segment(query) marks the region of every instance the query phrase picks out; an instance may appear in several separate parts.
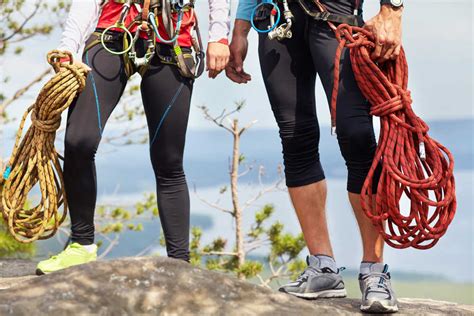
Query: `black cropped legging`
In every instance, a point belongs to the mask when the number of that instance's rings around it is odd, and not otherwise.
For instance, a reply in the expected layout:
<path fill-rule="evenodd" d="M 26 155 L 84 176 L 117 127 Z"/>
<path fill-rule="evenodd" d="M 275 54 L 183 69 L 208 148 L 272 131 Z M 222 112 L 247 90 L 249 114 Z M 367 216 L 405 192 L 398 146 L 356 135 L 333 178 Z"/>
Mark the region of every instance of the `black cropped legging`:
<path fill-rule="evenodd" d="M 156 190 L 161 223 L 166 241 L 168 256 L 189 261 L 189 220 L 190 206 L 188 189 L 183 168 L 183 155 L 193 82 L 182 77 L 175 66 L 163 64 L 155 57 L 141 81 L 141 93 L 147 121 L 150 141 L 150 155 L 156 179 Z M 97 188 L 95 162 L 95 155 L 107 121 L 120 99 L 128 80 L 121 57 L 108 53 L 100 44 L 93 47 L 83 55 L 83 62 L 89 65 L 93 70 L 88 74 L 86 87 L 69 110 L 66 130 L 64 170 L 65 185 L 70 211 L 72 235 L 70 240 L 83 244 L 90 244 L 94 242 L 94 211 L 96 206 Z M 132 160 L 124 163 L 134 163 Z"/>
<path fill-rule="evenodd" d="M 290 7 L 295 17 L 292 29 L 293 37 L 282 41 L 269 40 L 266 34 L 261 34 L 259 40 L 259 55 L 262 74 L 273 112 L 278 124 L 283 148 L 286 182 L 288 187 L 297 187 L 321 181 L 325 178 L 319 157 L 319 126 L 316 112 L 315 91 L 316 74 L 320 76 L 328 101 L 331 97 L 333 84 L 334 55 L 338 44 L 332 31 L 325 22 L 318 22 L 308 17 L 296 3 L 291 3 Z M 360 193 L 374 156 L 376 145 L 373 126 L 368 103 L 357 86 L 351 66 L 348 49 L 342 56 L 340 82 L 336 118 L 338 143 L 348 170 L 347 191 L 354 193 Z M 328 7 L 333 13 L 344 14 L 352 14 L 352 0 L 326 1 Z"/>

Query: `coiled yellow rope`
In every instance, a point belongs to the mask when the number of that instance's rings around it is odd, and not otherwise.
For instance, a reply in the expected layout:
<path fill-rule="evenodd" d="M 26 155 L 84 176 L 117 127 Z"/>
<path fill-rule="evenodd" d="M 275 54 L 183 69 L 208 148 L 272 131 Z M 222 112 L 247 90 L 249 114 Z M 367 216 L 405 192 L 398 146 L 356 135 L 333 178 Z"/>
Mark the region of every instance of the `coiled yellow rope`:
<path fill-rule="evenodd" d="M 18 242 L 27 243 L 40 239 L 46 239 L 54 235 L 67 214 L 67 202 L 65 194 L 63 176 L 58 154 L 54 145 L 57 130 L 60 126 L 62 112 L 70 106 L 73 101 L 84 88 L 86 81 L 86 70 L 73 64 L 71 53 L 54 50 L 48 53 L 47 58 L 48 62 L 54 69 L 56 73 L 42 88 L 34 104 L 27 109 L 22 118 L 11 157 L 0 183 L 0 194 L 1 198 L 0 209 L 9 231 Z M 38 204 L 31 208 L 25 209 L 29 192 L 39 184 L 41 198 Z M 25 122 L 30 112 L 32 124 L 23 137 L 22 135 Z M 69 58 L 70 63 L 61 63 L 62 58 Z M 63 211 L 60 215 L 59 209 L 64 203 Z"/>

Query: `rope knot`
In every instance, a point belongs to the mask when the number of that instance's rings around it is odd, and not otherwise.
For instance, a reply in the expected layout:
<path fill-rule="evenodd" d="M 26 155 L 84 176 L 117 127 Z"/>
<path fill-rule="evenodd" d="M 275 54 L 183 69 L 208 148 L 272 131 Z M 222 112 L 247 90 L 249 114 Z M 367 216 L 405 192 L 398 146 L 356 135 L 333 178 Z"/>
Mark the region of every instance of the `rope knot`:
<path fill-rule="evenodd" d="M 388 115 L 400 110 L 404 107 L 404 103 L 402 101 L 402 97 L 399 95 L 396 96 L 382 103 L 377 105 L 373 105 L 371 108 L 370 114 L 372 115 L 379 116 L 379 117 Z"/>
<path fill-rule="evenodd" d="M 61 116 L 54 117 L 50 119 L 46 119 L 44 120 L 38 119 L 36 111 L 36 109 L 33 109 L 31 113 L 31 119 L 33 126 L 34 126 L 38 129 L 44 132 L 49 133 L 55 132 L 60 127 L 61 121 Z"/>

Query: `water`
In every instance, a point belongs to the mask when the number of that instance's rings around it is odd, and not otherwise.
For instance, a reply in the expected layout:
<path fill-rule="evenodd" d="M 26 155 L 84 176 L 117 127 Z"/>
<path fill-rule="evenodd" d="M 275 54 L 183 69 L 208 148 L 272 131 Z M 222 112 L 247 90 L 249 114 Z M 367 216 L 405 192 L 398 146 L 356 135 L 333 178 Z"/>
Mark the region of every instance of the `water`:
<path fill-rule="evenodd" d="M 387 247 L 385 259 L 396 271 L 438 275 L 458 282 L 473 282 L 473 211 L 474 206 L 473 191 L 473 133 L 474 119 L 428 122 L 431 128 L 430 135 L 448 147 L 456 159 L 455 170 L 458 204 L 457 214 L 447 233 L 434 248 L 426 251 L 412 250 L 398 250 Z M 233 228 L 231 219 L 226 213 L 210 208 L 200 200 L 193 190 L 194 186 L 200 197 L 213 201 L 217 199 L 219 189 L 228 182 L 229 157 L 232 149 L 232 138 L 222 129 L 192 130 L 188 132 L 185 165 L 189 185 L 191 189 L 192 223 L 204 228 L 204 243 L 220 235 L 233 241 Z M 329 190 L 327 212 L 332 241 L 338 263 L 350 268 L 356 268 L 360 260 L 361 249 L 357 225 L 346 197 L 345 181 L 346 169 L 338 148 L 336 138 L 329 136 L 329 127 L 323 127 L 320 146 L 321 160 L 327 176 Z M 153 192 L 155 187 L 147 145 L 133 146 L 116 148 L 111 152 L 109 147 L 100 148 L 97 160 L 99 201 L 103 203 L 120 203 L 130 205 L 142 198 L 144 192 Z M 263 178 L 263 187 L 278 179 L 277 168 L 281 161 L 281 149 L 277 130 L 265 130 L 253 129 L 242 137 L 242 151 L 247 158 L 246 162 L 256 167 L 241 179 L 240 196 L 244 202 L 258 191 L 256 166 L 264 165 L 266 172 Z M 158 244 L 160 229 L 158 220 L 145 220 L 143 233 L 128 232 L 121 236 L 120 242 L 108 256 L 113 257 L 140 254 L 152 243 Z M 279 191 L 267 195 L 244 214 L 244 222 L 247 228 L 252 222 L 253 214 L 257 207 L 270 203 L 275 204 L 276 212 L 273 219 L 284 222 L 286 231 L 299 233 L 299 226 L 286 192 Z M 54 240 L 40 244 L 40 255 L 44 255 L 49 251 L 56 251 L 61 245 Z M 222 197 L 221 204 L 229 207 L 229 197 Z M 3 151 L 7 150 L 9 144 L 2 144 Z M 257 255 L 266 253 L 264 249 L 255 253 Z M 155 248 L 163 255 L 163 249 Z"/>

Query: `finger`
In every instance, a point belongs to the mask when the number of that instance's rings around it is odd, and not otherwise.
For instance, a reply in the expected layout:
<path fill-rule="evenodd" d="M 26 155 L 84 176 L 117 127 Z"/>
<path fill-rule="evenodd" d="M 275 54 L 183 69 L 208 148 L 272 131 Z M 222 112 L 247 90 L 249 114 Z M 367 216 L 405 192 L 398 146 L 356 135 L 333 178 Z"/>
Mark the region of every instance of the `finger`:
<path fill-rule="evenodd" d="M 376 41 L 376 45 L 371 57 L 372 60 L 378 60 L 381 56 L 382 51 L 384 47 L 384 43 L 377 38 Z"/>
<path fill-rule="evenodd" d="M 225 65 L 224 66 L 224 61 L 222 57 L 221 57 L 217 59 L 216 60 L 216 70 L 220 72 L 221 71 L 224 69 Z"/>
<path fill-rule="evenodd" d="M 391 58 L 394 53 L 396 46 L 392 44 L 393 45 L 389 46 L 387 50 L 383 53 L 381 58 L 381 62 L 384 62 L 391 59 Z"/>
<path fill-rule="evenodd" d="M 237 72 L 241 72 L 243 69 L 243 62 L 242 58 L 240 54 L 237 54 L 234 58 L 233 62 L 235 67 L 235 69 Z"/>
<path fill-rule="evenodd" d="M 225 59 L 225 66 L 223 67 L 226 67 L 230 61 L 230 55 L 227 55 Z"/>
<path fill-rule="evenodd" d="M 392 54 L 391 59 L 396 60 L 400 54 L 401 50 L 401 46 L 399 43 L 395 48 L 393 55 Z"/>
<path fill-rule="evenodd" d="M 238 74 L 247 81 L 250 81 L 251 79 L 251 75 L 247 73 L 243 70 Z"/>
<path fill-rule="evenodd" d="M 209 71 L 209 78 L 213 78 L 212 79 L 216 78 L 216 77 L 218 73 L 218 72 L 214 70 L 210 70 L 212 71 Z"/>
<path fill-rule="evenodd" d="M 209 69 L 210 70 L 215 70 L 216 68 L 216 61 L 215 57 L 210 57 L 209 62 L 208 70 Z"/>
<path fill-rule="evenodd" d="M 236 82 L 240 84 L 244 84 L 248 82 L 248 80 L 244 77 L 240 74 L 242 73 L 236 72 L 235 75 Z"/>
<path fill-rule="evenodd" d="M 237 74 L 235 68 L 231 67 L 227 67 L 226 70 L 226 76 L 232 81 L 236 83 L 240 83 L 241 79 L 240 78 Z"/>

